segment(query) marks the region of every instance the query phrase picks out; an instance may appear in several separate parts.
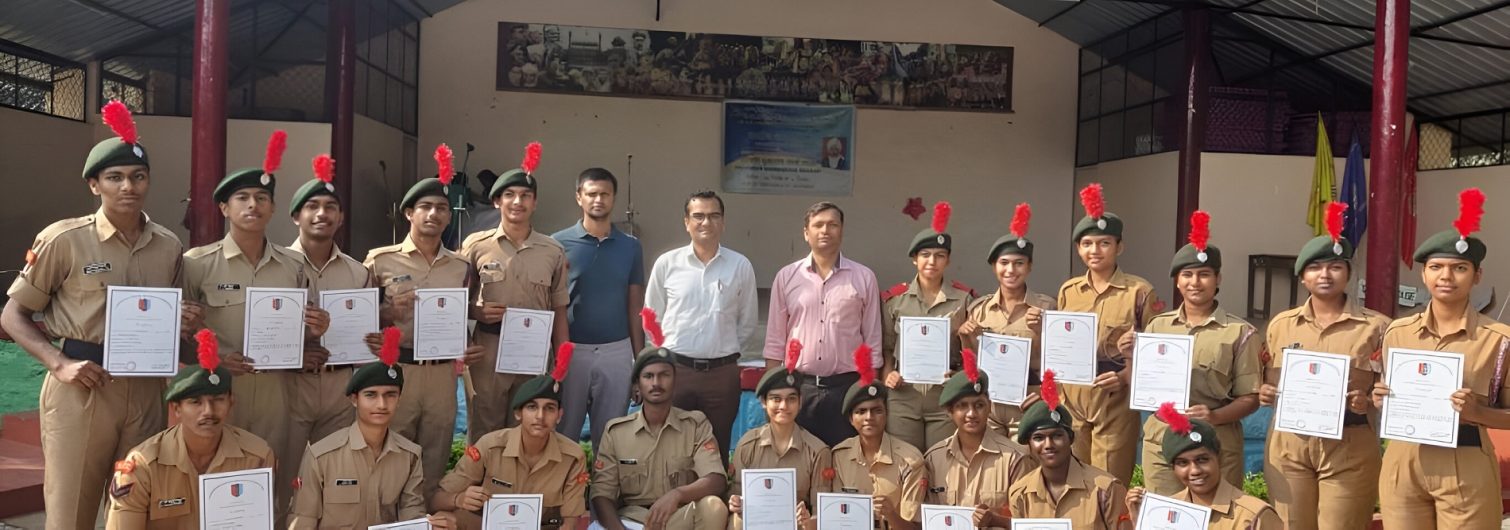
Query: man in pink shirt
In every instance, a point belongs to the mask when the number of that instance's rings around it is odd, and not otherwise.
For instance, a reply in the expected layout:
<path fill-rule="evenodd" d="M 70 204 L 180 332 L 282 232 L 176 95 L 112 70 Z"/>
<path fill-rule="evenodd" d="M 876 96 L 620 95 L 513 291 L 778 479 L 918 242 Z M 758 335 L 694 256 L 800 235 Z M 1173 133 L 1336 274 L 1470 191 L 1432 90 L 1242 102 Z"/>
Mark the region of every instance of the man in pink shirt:
<path fill-rule="evenodd" d="M 881 315 L 878 283 L 872 271 L 865 266 L 845 258 L 840 253 L 844 218 L 842 210 L 834 203 L 820 202 L 807 209 L 802 235 L 810 247 L 810 255 L 782 268 L 776 275 L 772 286 L 767 333 L 763 354 L 768 368 L 782 365 L 789 339 L 797 339 L 804 346 L 799 360 L 801 407 L 797 419 L 799 425 L 831 446 L 857 434 L 848 422 L 840 421 L 843 395 L 858 379 L 852 353 L 862 343 L 871 346 L 874 367 L 881 367 Z"/>

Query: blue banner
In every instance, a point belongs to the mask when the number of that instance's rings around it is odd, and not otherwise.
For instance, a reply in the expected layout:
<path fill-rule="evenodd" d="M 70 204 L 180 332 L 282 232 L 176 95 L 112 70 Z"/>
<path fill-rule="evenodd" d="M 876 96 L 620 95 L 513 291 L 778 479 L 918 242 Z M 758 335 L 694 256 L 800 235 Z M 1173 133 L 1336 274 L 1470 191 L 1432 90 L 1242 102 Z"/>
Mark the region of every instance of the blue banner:
<path fill-rule="evenodd" d="M 724 104 L 724 121 L 722 185 L 724 191 L 734 193 L 841 196 L 851 195 L 853 188 L 852 169 L 854 161 L 854 106 L 843 106 L 729 101 Z"/>

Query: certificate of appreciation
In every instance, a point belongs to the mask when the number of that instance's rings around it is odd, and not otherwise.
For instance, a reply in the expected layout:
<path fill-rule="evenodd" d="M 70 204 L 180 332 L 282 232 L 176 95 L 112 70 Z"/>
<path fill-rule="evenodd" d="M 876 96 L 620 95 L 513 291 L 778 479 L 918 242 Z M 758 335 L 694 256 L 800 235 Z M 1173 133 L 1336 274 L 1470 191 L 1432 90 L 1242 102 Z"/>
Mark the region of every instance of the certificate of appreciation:
<path fill-rule="evenodd" d="M 379 297 L 377 288 L 345 290 L 327 290 L 320 293 L 320 306 L 330 314 L 330 323 L 326 332 L 321 338 L 321 344 L 330 352 L 326 364 L 330 366 L 369 363 L 377 360 L 368 347 L 365 338 L 368 334 L 379 332 Z"/>
<path fill-rule="evenodd" d="M 464 288 L 416 289 L 413 338 L 414 356 L 416 360 L 444 360 L 462 358 L 467 345 L 467 332 L 466 328 L 468 291 Z"/>
<path fill-rule="evenodd" d="M 246 289 L 244 332 L 242 354 L 251 360 L 258 370 L 299 369 L 303 367 L 303 353 L 305 333 L 304 310 L 308 293 L 306 289 L 288 288 L 265 288 L 251 287 Z"/>
<path fill-rule="evenodd" d="M 1011 526 L 1010 530 L 1073 530 L 1071 519 L 1018 519 L 1014 518 L 1011 522 Z"/>
<path fill-rule="evenodd" d="M 431 530 L 431 526 L 426 517 L 407 521 L 378 525 L 369 526 L 367 530 Z"/>
<path fill-rule="evenodd" d="M 1042 325 L 1042 359 L 1040 365 L 1043 370 L 1054 370 L 1057 382 L 1069 384 L 1092 385 L 1096 377 L 1097 348 L 1099 324 L 1097 314 L 1091 313 L 1044 311 Z"/>
<path fill-rule="evenodd" d="M 1291 349 L 1285 349 L 1283 353 L 1282 369 L 1275 409 L 1274 429 L 1281 431 L 1340 440 L 1342 436 L 1349 370 L 1351 361 L 1347 356 Z"/>
<path fill-rule="evenodd" d="M 870 530 L 876 525 L 872 509 L 873 498 L 869 495 L 818 493 L 818 508 L 815 514 L 818 524 L 818 530 Z"/>
<path fill-rule="evenodd" d="M 946 381 L 950 364 L 951 336 L 950 320 L 946 318 L 926 317 L 900 317 L 899 328 L 899 367 L 903 380 L 910 383 L 929 384 L 940 384 Z"/>
<path fill-rule="evenodd" d="M 1011 405 L 1020 405 L 1027 397 L 1032 339 L 987 333 L 983 333 L 979 339 L 979 348 L 977 354 L 977 363 L 982 372 L 986 373 L 989 387 L 988 394 L 993 402 Z"/>
<path fill-rule="evenodd" d="M 1150 493 L 1146 493 L 1140 506 L 1136 527 L 1140 530 L 1208 530 L 1211 511 L 1209 508 Z"/>
<path fill-rule="evenodd" d="M 970 507 L 965 507 L 924 504 L 921 507 L 921 524 L 922 530 L 975 530 L 973 519 L 974 509 Z"/>
<path fill-rule="evenodd" d="M 1455 448 L 1458 443 L 1459 413 L 1452 405 L 1450 397 L 1462 384 L 1464 356 L 1458 353 L 1427 351 L 1392 348 L 1387 353 L 1385 380 L 1390 389 L 1390 394 L 1384 398 L 1379 435 L 1384 438 L 1444 447 Z"/>
<path fill-rule="evenodd" d="M 107 286 L 106 325 L 103 360 L 105 370 L 115 377 L 170 377 L 177 374 L 181 319 L 181 290 L 177 288 L 158 288 Z"/>
<path fill-rule="evenodd" d="M 782 469 L 745 469 L 741 471 L 743 524 L 746 530 L 795 530 L 797 525 L 796 518 L 796 493 L 797 485 L 795 468 Z"/>
<path fill-rule="evenodd" d="M 260 468 L 258 469 L 199 475 L 199 528 L 203 530 L 273 530 L 273 509 L 272 468 Z"/>
<path fill-rule="evenodd" d="M 496 357 L 495 372 L 535 375 L 547 372 L 553 326 L 554 312 L 550 311 L 515 308 L 507 308 L 502 320 L 501 334 Z"/>
<path fill-rule="evenodd" d="M 1177 410 L 1182 411 L 1188 409 L 1192 369 L 1193 336 L 1145 333 L 1137 333 L 1134 338 L 1130 398 L 1130 409 L 1156 412 L 1164 402 L 1172 402 Z"/>
<path fill-rule="evenodd" d="M 531 495 L 493 495 L 484 505 L 482 526 L 483 530 L 539 530 L 541 525 L 543 496 L 539 494 Z"/>

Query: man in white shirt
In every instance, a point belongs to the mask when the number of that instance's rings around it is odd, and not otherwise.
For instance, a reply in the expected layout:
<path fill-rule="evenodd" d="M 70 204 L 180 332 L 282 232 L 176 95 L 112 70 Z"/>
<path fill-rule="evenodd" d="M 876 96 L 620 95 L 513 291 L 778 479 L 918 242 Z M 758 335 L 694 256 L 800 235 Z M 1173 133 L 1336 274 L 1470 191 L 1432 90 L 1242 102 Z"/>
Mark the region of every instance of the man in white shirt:
<path fill-rule="evenodd" d="M 746 257 L 720 244 L 725 225 L 723 200 L 713 191 L 701 191 L 690 196 L 685 205 L 684 223 L 691 240 L 690 245 L 671 250 L 658 257 L 653 266 L 645 293 L 645 305 L 657 313 L 665 330 L 666 344 L 661 345 L 675 353 L 678 384 L 674 388 L 673 404 L 677 409 L 702 411 L 710 421 L 726 464 L 730 447 L 732 426 L 739 409 L 740 385 L 738 364 L 741 347 L 755 330 L 758 318 L 758 302 L 753 267 Z"/>

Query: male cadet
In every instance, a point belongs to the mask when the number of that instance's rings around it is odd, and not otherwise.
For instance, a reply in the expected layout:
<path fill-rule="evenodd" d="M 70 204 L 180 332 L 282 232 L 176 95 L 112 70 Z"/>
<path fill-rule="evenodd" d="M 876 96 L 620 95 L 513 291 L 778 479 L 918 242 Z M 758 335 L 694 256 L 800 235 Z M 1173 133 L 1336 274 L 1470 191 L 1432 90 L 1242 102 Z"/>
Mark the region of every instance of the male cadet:
<path fill-rule="evenodd" d="M 396 327 L 385 328 L 378 362 L 369 363 L 353 371 L 345 388 L 349 404 L 355 411 L 355 422 L 343 429 L 313 443 L 303 455 L 288 529 L 293 530 L 324 528 L 356 528 L 426 518 L 433 528 L 452 528 L 452 518 L 445 514 L 427 517 L 425 499 L 421 496 L 422 476 L 419 446 L 388 428 L 404 386 L 404 373 L 398 363 L 400 332 Z"/>
<path fill-rule="evenodd" d="M 672 406 L 675 378 L 671 351 L 659 346 L 663 339 L 653 313 L 647 309 L 644 321 L 654 343 L 638 356 L 631 371 L 634 382 L 633 392 L 643 407 L 636 413 L 610 421 L 605 430 L 601 447 L 597 454 L 591 488 L 591 501 L 596 520 L 590 529 L 624 530 L 623 520 L 633 521 L 651 530 L 724 530 L 728 520 L 728 509 L 720 497 L 726 488 L 727 478 L 710 424 L 700 412 L 683 410 Z"/>
<path fill-rule="evenodd" d="M 0 316 L 0 325 L 9 336 L 48 370 L 39 400 L 44 466 L 44 501 L 49 529 L 93 528 L 112 462 L 166 424 L 160 397 L 167 379 L 146 377 L 112 378 L 102 366 L 106 286 L 175 287 L 180 279 L 182 246 L 172 231 L 151 221 L 142 210 L 151 181 L 146 151 L 138 142 L 129 112 L 119 101 L 111 101 L 101 114 L 118 136 L 101 141 L 90 151 L 82 175 L 91 192 L 102 200 L 99 210 L 92 215 L 59 221 L 41 231 L 27 254 L 27 264 L 8 291 L 9 300 Z M 192 333 L 201 310 L 195 303 L 185 302 L 182 309 L 184 334 Z M 33 316 L 40 311 L 47 333 L 35 327 Z M 61 348 L 54 346 L 51 337 L 62 338 Z"/>
<path fill-rule="evenodd" d="M 771 288 L 766 339 L 763 354 L 768 369 L 783 365 L 789 338 L 807 345 L 796 367 L 803 404 L 797 418 L 798 424 L 830 446 L 857 434 L 848 422 L 841 421 L 843 394 L 859 379 L 850 353 L 863 343 L 872 349 L 876 367 L 882 366 L 882 342 L 880 296 L 876 277 L 870 269 L 841 255 L 844 216 L 837 204 L 820 202 L 809 207 L 804 215 L 803 236 L 810 248 L 809 256 L 783 267 L 776 275 Z"/>
<path fill-rule="evenodd" d="M 947 380 L 940 395 L 940 406 L 947 410 L 957 427 L 956 433 L 935 445 L 923 454 L 931 486 L 925 492 L 926 503 L 970 507 L 974 507 L 973 522 L 977 528 L 1009 528 L 1011 514 L 1008 495 L 1012 484 L 1036 468 L 1038 463 L 1029 456 L 1024 448 L 996 430 L 987 427 L 991 408 L 988 377 L 978 371 L 973 350 L 969 348 L 961 348 L 962 369 Z"/>
<path fill-rule="evenodd" d="M 1348 381 L 1348 410 L 1344 415 L 1342 438 L 1337 440 L 1270 430 L 1265 453 L 1265 475 L 1271 502 L 1291 530 L 1349 530 L 1368 527 L 1373 517 L 1381 459 L 1378 437 L 1365 414 L 1369 411 L 1368 394 L 1381 366 L 1371 357 L 1379 350 L 1390 319 L 1364 307 L 1346 294 L 1352 270 L 1353 245 L 1341 235 L 1345 203 L 1329 203 L 1326 221 L 1329 234 L 1310 239 L 1299 252 L 1294 272 L 1311 296 L 1299 306 L 1276 315 L 1267 327 L 1268 360 L 1266 383 L 1260 387 L 1259 398 L 1263 405 L 1273 406 L 1278 395 L 1277 386 L 1285 365 L 1285 349 L 1342 354 L 1351 359 Z"/>
<path fill-rule="evenodd" d="M 1073 385 L 1064 388 L 1065 403 L 1075 417 L 1074 454 L 1081 460 L 1110 473 L 1124 484 L 1130 483 L 1140 430 L 1140 414 L 1130 408 L 1126 386 L 1132 366 L 1124 360 L 1131 351 L 1134 333 L 1141 331 L 1163 307 L 1148 280 L 1120 271 L 1116 261 L 1124 248 L 1122 240 L 1123 223 L 1117 215 L 1105 211 L 1100 183 L 1091 183 L 1079 193 L 1087 214 L 1075 226 L 1072 236 L 1079 256 L 1088 269 L 1086 275 L 1069 279 L 1060 288 L 1056 304 L 1062 311 L 1095 312 L 1099 320 L 1096 378 L 1092 387 Z"/>
<path fill-rule="evenodd" d="M 207 328 L 196 333 L 198 365 L 182 368 L 168 386 L 165 397 L 174 426 L 151 437 L 131 450 L 125 459 L 115 464 L 115 475 L 110 485 L 111 504 L 106 524 L 108 530 L 192 530 L 199 528 L 199 475 L 276 467 L 273 451 L 265 441 L 250 432 L 225 424 L 233 408 L 233 377 L 231 371 L 221 365 L 215 334 Z M 92 523 L 75 528 L 94 528 Z"/>
<path fill-rule="evenodd" d="M 364 263 L 382 287 L 389 322 L 383 324 L 397 326 L 402 332 L 399 363 L 404 364 L 409 387 L 408 397 L 395 409 L 392 429 L 405 438 L 417 442 L 421 447 L 424 477 L 423 498 L 430 498 L 444 472 L 449 459 L 457 409 L 456 396 L 458 371 L 452 362 L 444 360 L 416 360 L 414 356 L 414 307 L 418 288 L 465 288 L 472 273 L 466 260 L 443 246 L 441 237 L 452 216 L 447 188 L 454 173 L 451 169 L 451 150 L 443 143 L 436 151 L 440 177 L 421 179 L 406 192 L 400 205 L 410 225 L 409 233 L 401 244 L 371 249 Z M 469 345 L 464 352 L 464 363 L 474 364 L 480 361 L 483 351 L 481 346 Z M 379 334 L 370 334 L 366 341 L 376 351 L 382 342 Z"/>
<path fill-rule="evenodd" d="M 1073 421 L 1068 409 L 1060 403 L 1058 387 L 1053 378 L 1053 370 L 1048 370 L 1042 376 L 1041 399 L 1034 399 L 1022 416 L 1015 440 L 1027 447 L 1040 466 L 1010 486 L 1009 499 L 1012 517 L 1067 519 L 1075 529 L 1118 530 L 1132 527 L 1125 512 L 1126 486 L 1107 473 L 1086 464 L 1073 456 L 1071 450 L 1074 434 Z"/>
<path fill-rule="evenodd" d="M 1393 321 L 1386 330 L 1381 353 L 1386 363 L 1389 350 L 1396 348 L 1460 353 L 1464 355 L 1461 387 L 1449 397 L 1461 420 L 1455 449 L 1391 439 L 1387 444 L 1379 480 L 1379 504 L 1386 529 L 1468 529 L 1495 528 L 1501 521 L 1500 469 L 1486 429 L 1510 429 L 1510 393 L 1505 372 L 1510 341 L 1510 327 L 1473 310 L 1469 291 L 1482 279 L 1487 248 L 1481 239 L 1470 235 L 1479 229 L 1485 195 L 1475 187 L 1460 194 L 1460 215 L 1453 230 L 1442 231 L 1425 240 L 1414 252 L 1413 261 L 1423 264 L 1422 282 L 1430 291 L 1431 299 L 1423 312 Z M 1391 393 L 1388 385 L 1376 381 L 1371 395 L 1375 407 L 1382 407 L 1383 398 Z M 1408 364 L 1399 369 L 1421 370 Z"/>
<path fill-rule="evenodd" d="M 1210 508 L 1207 530 L 1280 530 L 1287 528 L 1275 510 L 1261 499 L 1245 494 L 1241 486 L 1222 479 L 1222 441 L 1214 427 L 1205 421 L 1187 417 L 1174 409 L 1173 404 L 1165 402 L 1154 416 L 1168 425 L 1162 436 L 1160 454 L 1184 489 L 1169 496 L 1178 500 Z M 1129 518 L 1135 528 L 1146 489 L 1139 487 L 1128 491 L 1125 501 Z M 1407 528 L 1413 530 L 1430 526 L 1387 526 L 1387 528 Z M 1493 528 L 1488 526 L 1469 526 L 1468 528 Z"/>
<path fill-rule="evenodd" d="M 497 373 L 495 369 L 502 319 L 507 308 L 554 311 L 553 343 L 560 344 L 568 341 L 568 302 L 566 258 L 562 246 L 549 236 L 533 230 L 532 218 L 537 206 L 537 181 L 533 173 L 539 161 L 540 143 L 531 143 L 521 168 L 508 171 L 495 181 L 488 194 L 501 219 L 499 226 L 471 234 L 462 244 L 459 254 L 473 265 L 471 317 L 477 321 L 476 339 L 483 349 L 484 361 L 468 367 L 473 392 L 468 398 L 468 438 L 473 444 L 486 434 L 517 423 L 509 406 L 518 386 L 530 377 L 525 375 Z"/>
<path fill-rule="evenodd" d="M 232 424 L 252 432 L 275 448 L 287 448 L 290 423 L 286 381 L 294 374 L 279 372 L 257 372 L 253 359 L 242 355 L 246 289 L 251 287 L 310 288 L 302 255 L 273 243 L 264 236 L 274 210 L 275 172 L 280 164 L 286 137 L 283 131 L 275 131 L 269 141 L 268 154 L 261 167 L 236 170 L 227 175 L 214 189 L 213 198 L 228 221 L 228 234 L 220 241 L 191 249 L 184 254 L 184 298 L 204 303 L 204 325 L 215 331 L 221 351 L 229 352 L 224 358 L 224 366 L 237 376 L 235 384 L 239 404 L 229 418 Z M 292 494 L 291 487 L 297 468 L 275 469 L 275 505 L 280 519 Z M 306 343 L 317 340 L 329 325 L 328 313 L 316 305 L 307 305 L 303 310 L 306 327 Z M 324 351 L 317 349 L 306 349 L 304 369 L 315 369 L 324 363 Z"/>
<path fill-rule="evenodd" d="M 581 221 L 552 235 L 564 247 L 569 266 L 569 336 L 579 349 L 562 390 L 563 419 L 557 429 L 573 439 L 579 437 L 585 418 L 590 413 L 592 446 L 597 449 L 606 422 L 626 413 L 630 391 L 630 368 L 634 361 L 634 352 L 644 346 L 643 330 L 632 321 L 643 305 L 645 279 L 640 241 L 614 227 L 610 220 L 618 181 L 608 170 L 590 167 L 578 176 L 575 198 L 583 213 Z"/>
<path fill-rule="evenodd" d="M 655 260 L 648 282 L 644 305 L 656 312 L 666 324 L 668 341 L 665 347 L 679 353 L 674 359 L 683 381 L 676 388 L 674 403 L 679 409 L 703 411 L 711 423 L 722 455 L 726 456 L 731 449 L 732 427 L 738 413 L 741 393 L 738 363 L 742 346 L 753 333 L 758 321 L 758 297 L 753 267 L 747 257 L 720 244 L 725 227 L 725 212 L 722 198 L 712 191 L 700 191 L 689 196 L 684 205 L 684 226 L 692 241 L 689 245 L 668 251 Z"/>

